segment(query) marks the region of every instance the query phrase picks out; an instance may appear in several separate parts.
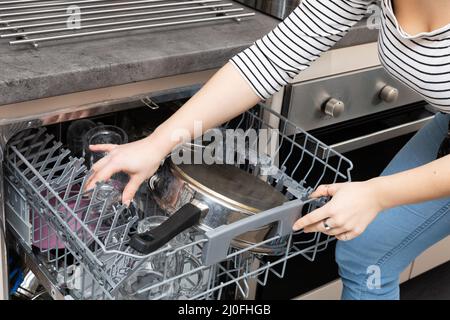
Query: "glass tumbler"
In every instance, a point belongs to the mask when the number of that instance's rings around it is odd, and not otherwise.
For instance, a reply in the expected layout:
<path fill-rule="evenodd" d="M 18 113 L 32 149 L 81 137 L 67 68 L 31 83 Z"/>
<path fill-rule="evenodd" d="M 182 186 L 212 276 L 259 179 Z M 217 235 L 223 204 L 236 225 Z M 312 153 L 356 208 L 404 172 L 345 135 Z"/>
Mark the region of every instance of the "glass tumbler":
<path fill-rule="evenodd" d="M 93 164 L 108 154 L 105 152 L 92 152 L 89 148 L 90 145 L 107 144 L 114 144 L 119 145 L 128 143 L 128 136 L 124 130 L 119 127 L 110 125 L 100 125 L 102 126 L 97 126 L 89 130 L 86 134 L 84 138 L 84 144 L 85 158 L 87 162 L 88 167 L 91 168 Z"/>
<path fill-rule="evenodd" d="M 90 220 L 93 225 L 93 227 L 96 231 L 96 236 L 107 246 L 118 244 L 123 236 L 123 231 L 122 227 L 126 225 L 132 218 L 131 213 L 128 209 L 120 213 L 119 208 L 121 201 L 122 193 L 124 186 L 121 181 L 110 179 L 110 181 L 98 183 L 95 200 L 99 202 L 104 202 L 103 205 L 93 210 L 92 215 Z"/>
<path fill-rule="evenodd" d="M 185 244 L 185 237 L 184 232 L 173 239 L 161 249 L 149 256 L 139 269 L 133 272 L 131 277 L 126 280 L 122 289 L 122 298 L 127 299 L 149 300 L 160 299 L 176 299 L 194 287 L 198 287 L 198 284 L 186 284 L 186 279 L 181 280 L 181 274 L 187 271 L 184 264 L 188 263 L 189 257 L 183 249 L 176 249 Z M 137 227 L 137 233 L 143 233 L 151 230 L 167 220 L 168 216 L 149 216 L 139 221 Z M 201 281 L 201 276 L 195 275 L 193 281 Z"/>
<path fill-rule="evenodd" d="M 73 156 L 80 158 L 84 156 L 84 137 L 88 131 L 97 126 L 92 120 L 82 119 L 84 120 L 79 120 L 72 122 L 68 128 L 66 137 L 67 145 L 68 149 L 72 152 Z"/>

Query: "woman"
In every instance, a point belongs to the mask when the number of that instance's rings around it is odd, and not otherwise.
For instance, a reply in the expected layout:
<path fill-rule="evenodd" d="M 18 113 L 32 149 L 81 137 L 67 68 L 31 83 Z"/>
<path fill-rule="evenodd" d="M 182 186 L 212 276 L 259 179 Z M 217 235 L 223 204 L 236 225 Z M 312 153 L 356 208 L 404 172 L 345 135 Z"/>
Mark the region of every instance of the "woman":
<path fill-rule="evenodd" d="M 338 239 L 336 258 L 344 285 L 343 299 L 399 299 L 399 274 L 426 248 L 450 234 L 450 156 L 442 157 L 436 160 L 436 155 L 448 129 L 450 105 L 450 0 L 381 0 L 382 16 L 379 44 L 379 56 L 384 67 L 394 76 L 417 92 L 440 112 L 433 121 L 414 136 L 392 161 L 381 176 L 368 181 L 320 186 L 311 196 L 332 196 L 332 200 L 326 205 L 297 221 L 293 229 L 335 235 Z M 204 130 L 214 127 L 243 112 L 261 100 L 269 97 L 292 79 L 341 38 L 347 30 L 364 16 L 372 0 L 303 0 L 302 4 L 280 25 L 249 48 L 233 58 L 193 97 L 183 107 L 146 139 L 125 145 L 99 145 L 91 147 L 93 151 L 105 151 L 110 154 L 93 166 L 94 173 L 87 187 L 92 187 L 96 181 L 106 180 L 119 170 L 130 174 L 130 181 L 123 194 L 123 201 L 129 203 L 141 183 L 155 172 L 161 161 L 182 139 L 171 139 L 173 131 L 183 129 L 192 136 L 195 121 L 202 121 Z"/>

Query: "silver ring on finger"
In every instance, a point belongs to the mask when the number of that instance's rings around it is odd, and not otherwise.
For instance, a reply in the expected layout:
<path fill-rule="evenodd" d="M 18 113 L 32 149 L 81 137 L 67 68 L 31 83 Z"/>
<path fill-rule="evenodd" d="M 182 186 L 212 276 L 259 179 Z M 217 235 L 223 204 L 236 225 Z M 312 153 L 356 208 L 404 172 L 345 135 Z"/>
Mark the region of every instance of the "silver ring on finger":
<path fill-rule="evenodd" d="M 323 223 L 324 229 L 327 231 L 329 231 L 333 228 L 327 223 L 328 219 L 324 220 L 323 219 Z"/>

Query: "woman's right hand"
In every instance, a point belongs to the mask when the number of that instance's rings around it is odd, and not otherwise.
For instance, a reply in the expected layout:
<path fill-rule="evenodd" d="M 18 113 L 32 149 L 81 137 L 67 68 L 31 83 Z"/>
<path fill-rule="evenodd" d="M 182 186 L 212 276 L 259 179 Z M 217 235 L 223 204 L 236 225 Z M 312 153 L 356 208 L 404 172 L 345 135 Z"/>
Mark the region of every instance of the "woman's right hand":
<path fill-rule="evenodd" d="M 215 127 L 233 118 L 257 104 L 261 99 L 235 67 L 229 62 L 219 70 L 194 96 L 169 119 L 162 124 L 148 138 L 124 145 L 103 145 L 91 146 L 91 150 L 95 152 L 105 152 L 110 153 L 93 165 L 93 173 L 88 182 L 87 188 L 92 189 L 97 181 L 106 181 L 114 174 L 121 171 L 126 173 L 131 177 L 123 193 L 122 200 L 124 204 L 129 204 L 143 181 L 155 173 L 163 159 L 179 144 L 195 138 L 196 132 L 196 125 L 200 122 L 202 132 Z"/>
<path fill-rule="evenodd" d="M 152 176 L 156 171 L 160 165 L 162 160 L 166 154 L 161 154 L 148 138 L 145 139 L 122 145 L 102 144 L 104 145 L 91 145 L 90 150 L 94 152 L 108 152 L 107 156 L 101 159 L 92 166 L 92 174 L 88 180 L 85 189 L 89 190 L 94 188 L 96 183 L 100 181 L 106 181 L 112 177 L 115 173 L 123 172 L 129 175 L 129 181 L 125 187 L 122 197 L 122 203 L 129 205 L 138 189 L 144 180 Z"/>

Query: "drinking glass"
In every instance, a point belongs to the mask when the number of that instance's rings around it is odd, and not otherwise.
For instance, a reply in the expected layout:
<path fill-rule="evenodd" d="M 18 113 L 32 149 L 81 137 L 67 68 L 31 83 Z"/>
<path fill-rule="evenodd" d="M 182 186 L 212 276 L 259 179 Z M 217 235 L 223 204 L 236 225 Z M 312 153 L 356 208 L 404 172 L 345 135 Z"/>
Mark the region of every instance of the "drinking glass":
<path fill-rule="evenodd" d="M 98 237 L 108 246 L 118 244 L 123 236 L 123 230 L 121 227 L 127 224 L 132 218 L 130 210 L 119 212 L 119 208 L 121 204 L 121 198 L 124 186 L 123 182 L 113 179 L 111 179 L 106 182 L 102 182 L 98 184 L 95 199 L 98 203 L 104 201 L 103 205 L 93 210 L 91 220 L 94 225 Z"/>
<path fill-rule="evenodd" d="M 122 298 L 127 299 L 151 300 L 156 299 L 181 299 L 198 294 L 203 288 L 203 270 L 200 270 L 201 265 L 200 261 L 191 254 L 181 247 L 185 245 L 187 241 L 189 230 L 181 233 L 157 252 L 149 256 L 142 264 L 138 270 L 133 271 L 131 276 L 125 281 L 121 292 Z M 158 226 L 168 219 L 168 216 L 149 216 L 139 221 L 137 227 L 137 233 L 143 233 L 149 231 Z M 199 269 L 198 271 L 183 275 L 195 269 Z"/>
<path fill-rule="evenodd" d="M 108 144 L 114 144 L 119 145 L 128 143 L 128 136 L 126 132 L 119 127 L 110 125 L 100 125 L 89 130 L 86 134 L 84 138 L 84 154 L 86 161 L 86 165 L 89 169 L 99 160 L 107 155 L 107 152 L 94 152 L 89 149 L 89 145 Z M 128 175 L 122 172 L 114 174 L 111 178 L 113 180 L 120 181 L 124 186 L 128 181 Z"/>
<path fill-rule="evenodd" d="M 87 161 L 87 165 L 91 168 L 93 164 L 108 154 L 105 152 L 92 152 L 89 148 L 90 145 L 107 144 L 114 144 L 119 145 L 128 143 L 128 136 L 124 130 L 116 126 L 108 125 L 100 125 L 102 126 L 97 126 L 89 130 L 86 134 L 84 140 L 84 145 L 85 157 Z"/>
<path fill-rule="evenodd" d="M 82 119 L 84 120 L 79 120 L 72 122 L 68 128 L 66 140 L 68 149 L 72 152 L 72 155 L 79 158 L 84 156 L 84 142 L 83 138 L 90 129 L 91 129 L 97 126 L 93 121 L 86 119 Z"/>

